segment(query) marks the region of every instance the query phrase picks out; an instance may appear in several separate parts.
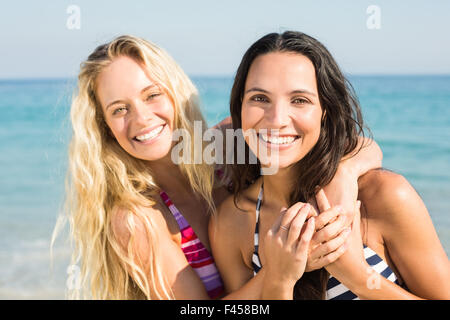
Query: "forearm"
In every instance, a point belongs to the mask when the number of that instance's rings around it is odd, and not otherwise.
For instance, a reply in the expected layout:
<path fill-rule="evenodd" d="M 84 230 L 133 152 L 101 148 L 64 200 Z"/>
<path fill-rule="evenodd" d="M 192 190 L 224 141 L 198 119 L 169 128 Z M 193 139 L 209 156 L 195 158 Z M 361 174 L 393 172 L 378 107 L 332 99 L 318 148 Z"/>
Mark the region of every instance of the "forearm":
<path fill-rule="evenodd" d="M 268 276 L 265 276 L 262 283 L 261 298 L 263 300 L 293 300 L 293 289 L 295 284 L 289 282 L 276 280 Z"/>
<path fill-rule="evenodd" d="M 375 271 L 372 271 L 365 274 L 360 273 L 360 277 L 355 277 L 349 282 L 343 284 L 347 287 L 362 300 L 410 300 L 421 299 L 421 298 L 407 291 L 398 285 L 390 281 Z"/>
<path fill-rule="evenodd" d="M 262 268 L 260 271 L 240 288 L 228 294 L 221 299 L 226 300 L 261 300 L 261 293 L 263 289 L 264 273 L 265 273 Z"/>
<path fill-rule="evenodd" d="M 343 158 L 339 166 L 338 170 L 349 172 L 353 174 L 357 177 L 359 177 L 363 175 L 372 169 L 380 168 L 382 164 L 383 155 L 381 149 L 377 143 L 373 140 L 368 138 L 359 137 L 358 144 L 355 150 Z"/>
<path fill-rule="evenodd" d="M 289 284 L 285 282 L 281 281 L 275 281 L 269 277 L 265 277 L 265 271 L 264 266 L 258 273 L 240 288 L 230 293 L 221 299 L 226 300 L 293 300 L 293 284 Z"/>
<path fill-rule="evenodd" d="M 382 164 L 382 154 L 381 150 L 375 141 L 360 136 L 358 146 L 354 152 L 342 159 L 334 176 L 331 182 L 323 188 L 332 206 L 339 205 L 343 207 L 345 212 L 353 212 L 358 193 L 358 178 L 363 175 L 368 171 L 372 169 L 379 168 Z M 355 153 L 357 151 L 362 147 L 363 146 L 359 152 Z"/>

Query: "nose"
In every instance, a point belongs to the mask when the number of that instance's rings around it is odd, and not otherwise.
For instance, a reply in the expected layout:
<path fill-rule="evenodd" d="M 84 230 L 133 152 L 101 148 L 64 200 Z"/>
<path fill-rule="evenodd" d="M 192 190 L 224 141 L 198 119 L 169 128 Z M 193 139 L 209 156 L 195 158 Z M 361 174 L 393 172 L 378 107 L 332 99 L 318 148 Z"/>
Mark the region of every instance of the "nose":
<path fill-rule="evenodd" d="M 141 124 L 146 125 L 150 119 L 151 120 L 154 116 L 154 114 L 151 107 L 150 107 L 141 101 L 137 101 L 134 103 L 133 110 L 133 118 L 136 123 L 137 124 Z"/>
<path fill-rule="evenodd" d="M 274 128 L 280 128 L 286 126 L 289 122 L 289 105 L 285 103 L 282 101 L 274 101 L 272 105 L 268 109 L 266 112 L 266 121 Z"/>

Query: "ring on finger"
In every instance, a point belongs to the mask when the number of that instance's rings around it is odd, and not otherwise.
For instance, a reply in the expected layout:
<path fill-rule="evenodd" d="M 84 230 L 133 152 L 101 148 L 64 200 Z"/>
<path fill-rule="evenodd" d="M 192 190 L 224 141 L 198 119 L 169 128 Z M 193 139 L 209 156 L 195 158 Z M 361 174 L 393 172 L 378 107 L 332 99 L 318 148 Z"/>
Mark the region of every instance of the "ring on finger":
<path fill-rule="evenodd" d="M 289 230 L 288 227 L 284 226 L 280 226 L 280 230 L 281 229 L 288 231 Z"/>

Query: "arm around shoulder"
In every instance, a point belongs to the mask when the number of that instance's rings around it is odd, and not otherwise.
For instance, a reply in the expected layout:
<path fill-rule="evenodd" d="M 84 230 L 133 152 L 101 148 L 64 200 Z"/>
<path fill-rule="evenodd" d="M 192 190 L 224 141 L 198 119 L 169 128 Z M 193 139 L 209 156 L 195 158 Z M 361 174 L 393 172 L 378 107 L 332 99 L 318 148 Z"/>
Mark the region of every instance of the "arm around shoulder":
<path fill-rule="evenodd" d="M 428 299 L 450 299 L 450 267 L 448 258 L 440 242 L 425 204 L 409 182 L 401 175 L 382 170 L 377 170 L 370 173 L 364 178 L 361 194 L 366 200 L 362 199 L 370 217 L 378 226 L 389 254 L 409 290 L 416 295 Z"/>
<path fill-rule="evenodd" d="M 350 153 L 343 158 L 338 170 L 344 170 L 353 173 L 357 178 L 368 172 L 369 170 L 379 168 L 382 166 L 383 153 L 376 141 L 369 138 L 363 137 L 359 137 L 357 146 L 354 151 Z"/>

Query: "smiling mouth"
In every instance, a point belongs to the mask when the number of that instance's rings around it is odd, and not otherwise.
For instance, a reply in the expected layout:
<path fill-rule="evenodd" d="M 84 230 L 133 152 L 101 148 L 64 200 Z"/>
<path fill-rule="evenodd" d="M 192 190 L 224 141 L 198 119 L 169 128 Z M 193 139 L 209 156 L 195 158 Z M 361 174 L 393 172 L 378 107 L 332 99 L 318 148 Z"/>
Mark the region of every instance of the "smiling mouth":
<path fill-rule="evenodd" d="M 145 134 L 134 137 L 133 140 L 140 142 L 147 142 L 151 140 L 157 136 L 161 133 L 165 126 L 165 124 L 163 125 L 161 125 L 149 132 Z"/>
<path fill-rule="evenodd" d="M 271 136 L 264 134 L 258 134 L 258 135 L 263 142 L 272 144 L 277 145 L 288 145 L 293 143 L 301 137 L 299 136 L 292 135 L 286 136 L 275 136 L 271 135 Z"/>

